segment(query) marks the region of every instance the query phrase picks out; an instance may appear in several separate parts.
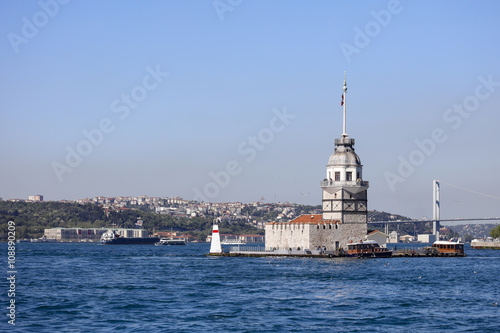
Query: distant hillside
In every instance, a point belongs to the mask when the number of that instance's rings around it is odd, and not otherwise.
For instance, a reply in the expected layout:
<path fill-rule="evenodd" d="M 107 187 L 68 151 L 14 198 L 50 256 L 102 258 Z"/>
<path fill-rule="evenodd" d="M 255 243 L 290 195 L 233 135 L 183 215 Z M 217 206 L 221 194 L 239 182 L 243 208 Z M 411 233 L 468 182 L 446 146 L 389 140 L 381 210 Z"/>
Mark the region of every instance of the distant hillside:
<path fill-rule="evenodd" d="M 424 234 L 428 234 L 432 232 L 432 223 L 404 223 L 404 221 L 413 221 L 409 217 L 382 211 L 373 210 L 368 213 L 368 222 L 379 221 L 401 221 L 401 223 L 393 223 L 389 224 L 389 232 L 396 231 L 401 235 L 409 234 L 410 235 Z M 370 224 L 368 228 L 370 230 L 377 230 L 384 231 L 385 224 Z"/>
<path fill-rule="evenodd" d="M 485 238 L 490 236 L 490 231 L 494 228 L 500 224 L 496 224 L 470 224 L 453 226 L 449 227 L 452 230 L 459 234 L 461 237 L 470 239 L 471 238 Z"/>
<path fill-rule="evenodd" d="M 411 218 L 404 216 L 386 212 L 382 211 L 372 210 L 368 212 L 368 221 L 407 221 L 412 220 Z"/>
<path fill-rule="evenodd" d="M 159 215 L 150 210 L 128 209 L 117 212 L 113 211 L 107 211 L 95 204 L 84 204 L 53 202 L 14 202 L 0 201 L 0 241 L 7 239 L 8 221 L 13 220 L 16 224 L 16 239 L 42 237 L 45 228 L 65 227 L 95 228 L 116 226 L 128 228 L 134 228 L 138 218 L 144 220 L 144 228 L 151 232 L 155 230 L 172 230 L 188 233 L 203 240 L 210 234 L 214 216 L 206 217 L 197 217 L 189 219 L 184 217 L 178 217 L 167 215 Z M 219 228 L 222 233 L 253 234 L 260 234 L 264 232 L 240 220 L 234 220 L 220 223 Z"/>
<path fill-rule="evenodd" d="M 115 210 L 105 209 L 94 203 L 83 204 L 56 202 L 14 202 L 0 201 L 0 241 L 7 239 L 7 222 L 11 220 L 16 223 L 16 239 L 41 237 L 45 228 L 64 227 L 96 228 L 109 227 L 113 224 L 120 227 L 133 228 L 138 218 L 144 220 L 144 228 L 151 232 L 155 230 L 172 230 L 188 233 L 202 240 L 211 233 L 211 228 L 214 217 L 221 216 L 209 211 L 202 217 L 187 218 L 165 214 L 159 215 L 146 206 L 129 206 L 125 209 Z M 248 206 L 242 210 L 241 218 L 233 216 L 229 219 L 223 219 L 219 224 L 220 233 L 247 234 L 263 234 L 264 231 L 249 223 L 254 220 L 267 222 L 278 219 L 280 214 L 284 215 L 293 211 L 293 218 L 302 214 L 320 213 L 321 206 L 310 206 L 298 205 L 277 211 L 267 204 L 261 207 Z M 417 234 L 430 233 L 432 229 L 431 223 L 404 223 L 412 218 L 387 212 L 373 210 L 368 212 L 368 221 L 401 221 L 401 223 L 390 224 L 389 232 L 396 230 L 401 235 L 408 234 L 413 235 Z M 494 225 L 487 225 L 489 229 L 476 232 L 474 228 L 482 225 L 468 225 L 470 229 L 464 229 L 463 234 L 470 234 L 475 237 L 487 236 Z M 370 230 L 379 230 L 384 231 L 384 225 L 369 225 Z M 451 229 L 458 231 L 460 226 L 456 226 Z"/>

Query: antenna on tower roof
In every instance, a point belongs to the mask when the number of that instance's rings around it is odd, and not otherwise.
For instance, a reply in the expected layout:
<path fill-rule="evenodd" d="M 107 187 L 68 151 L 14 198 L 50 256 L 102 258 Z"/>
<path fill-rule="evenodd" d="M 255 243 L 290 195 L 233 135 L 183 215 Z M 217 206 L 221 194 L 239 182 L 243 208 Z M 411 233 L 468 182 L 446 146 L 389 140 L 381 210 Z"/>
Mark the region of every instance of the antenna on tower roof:
<path fill-rule="evenodd" d="M 345 137 L 347 137 L 346 128 L 346 94 L 347 90 L 346 81 L 346 72 L 344 72 L 343 92 L 342 98 L 343 112 L 343 132 L 342 136 Z"/>

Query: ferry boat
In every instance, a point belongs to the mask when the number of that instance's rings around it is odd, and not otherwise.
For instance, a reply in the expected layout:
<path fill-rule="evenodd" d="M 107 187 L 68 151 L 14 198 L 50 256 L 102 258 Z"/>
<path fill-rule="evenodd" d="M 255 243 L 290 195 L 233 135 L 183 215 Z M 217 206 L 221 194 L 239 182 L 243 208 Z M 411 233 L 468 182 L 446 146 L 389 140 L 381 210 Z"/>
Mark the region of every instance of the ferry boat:
<path fill-rule="evenodd" d="M 113 230 L 108 230 L 101 236 L 100 243 L 107 245 L 148 245 L 156 243 L 160 240 L 158 237 L 123 237 L 121 236 Z"/>
<path fill-rule="evenodd" d="M 161 238 L 159 241 L 154 244 L 154 245 L 158 246 L 167 245 L 186 245 L 186 242 L 184 238 Z"/>
<path fill-rule="evenodd" d="M 438 241 L 434 242 L 430 248 L 426 248 L 426 251 L 431 254 L 436 254 L 442 256 L 465 256 L 464 248 L 464 244 L 458 241 Z"/>
<path fill-rule="evenodd" d="M 392 251 L 385 248 L 380 247 L 376 241 L 372 240 L 365 241 L 361 241 L 353 243 L 348 243 L 348 250 L 345 257 L 371 258 L 386 258 L 392 256 Z"/>

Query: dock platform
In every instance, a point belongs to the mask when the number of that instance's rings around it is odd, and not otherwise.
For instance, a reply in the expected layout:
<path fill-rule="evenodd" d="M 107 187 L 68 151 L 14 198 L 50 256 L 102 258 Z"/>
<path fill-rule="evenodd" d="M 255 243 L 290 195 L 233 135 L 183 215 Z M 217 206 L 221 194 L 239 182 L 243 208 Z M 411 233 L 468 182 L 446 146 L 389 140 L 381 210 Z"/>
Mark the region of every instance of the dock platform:
<path fill-rule="evenodd" d="M 210 256 L 242 257 L 304 257 L 325 258 L 344 257 L 343 252 L 341 251 L 332 251 L 314 250 L 280 249 L 267 249 L 262 246 L 235 246 L 226 251 L 219 253 L 209 253 Z"/>
<path fill-rule="evenodd" d="M 266 249 L 262 246 L 236 246 L 220 253 L 209 253 L 208 255 L 213 256 L 236 257 L 298 257 L 321 258 L 337 258 L 346 257 L 343 251 L 304 250 L 288 249 Z M 392 258 L 405 257 L 409 258 L 430 257 L 465 257 L 466 253 L 444 253 L 430 252 L 423 248 L 405 248 L 401 249 L 397 249 L 392 252 Z"/>

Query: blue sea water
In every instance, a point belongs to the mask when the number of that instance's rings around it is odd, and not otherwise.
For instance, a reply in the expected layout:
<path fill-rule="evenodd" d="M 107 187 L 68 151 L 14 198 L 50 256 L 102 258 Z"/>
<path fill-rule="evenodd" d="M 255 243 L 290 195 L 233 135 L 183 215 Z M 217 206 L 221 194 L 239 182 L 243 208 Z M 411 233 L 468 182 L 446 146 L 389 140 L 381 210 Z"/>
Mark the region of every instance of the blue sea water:
<path fill-rule="evenodd" d="M 500 251 L 466 249 L 467 258 L 314 259 L 304 258 L 260 258 L 206 257 L 210 244 L 189 244 L 185 246 L 157 246 L 138 245 L 106 246 L 82 243 L 19 243 L 16 255 L 16 327 L 7 324 L 8 281 L 2 278 L 2 319 L 0 331 L 41 332 L 363 332 L 500 332 L 500 307 L 493 304 L 500 301 Z M 7 263 L 7 245 L 3 242 L 1 254 Z"/>

